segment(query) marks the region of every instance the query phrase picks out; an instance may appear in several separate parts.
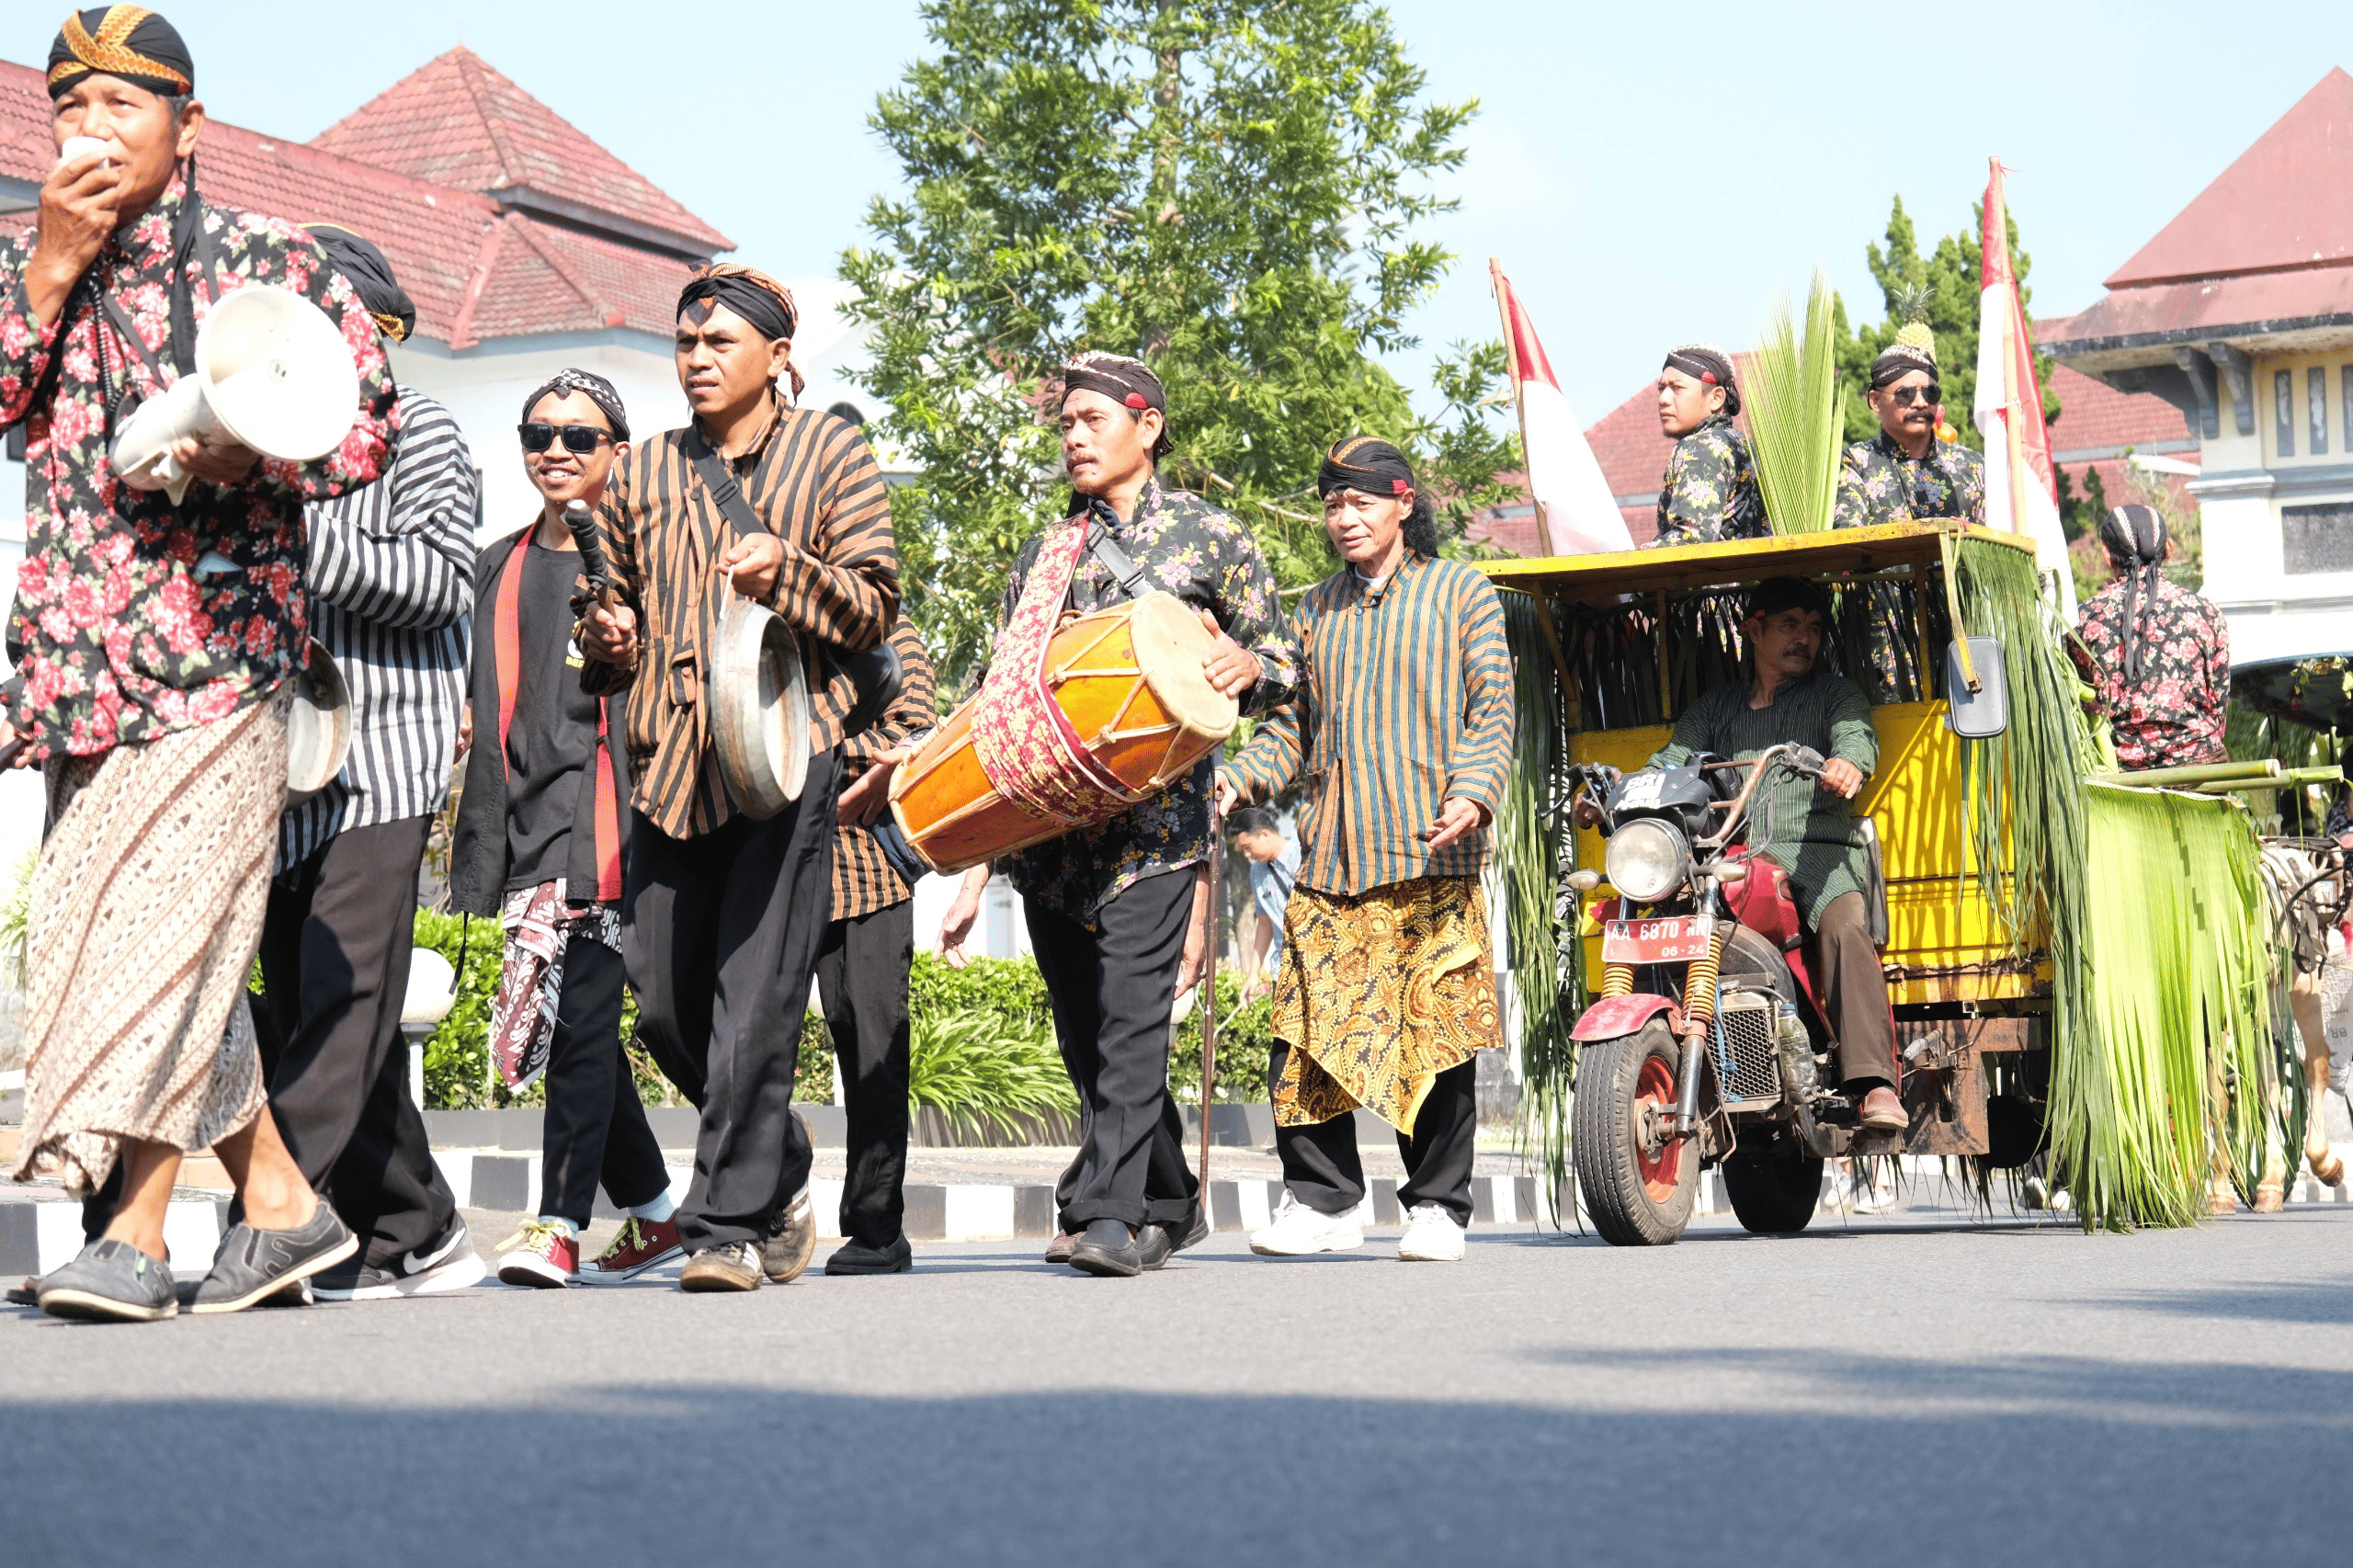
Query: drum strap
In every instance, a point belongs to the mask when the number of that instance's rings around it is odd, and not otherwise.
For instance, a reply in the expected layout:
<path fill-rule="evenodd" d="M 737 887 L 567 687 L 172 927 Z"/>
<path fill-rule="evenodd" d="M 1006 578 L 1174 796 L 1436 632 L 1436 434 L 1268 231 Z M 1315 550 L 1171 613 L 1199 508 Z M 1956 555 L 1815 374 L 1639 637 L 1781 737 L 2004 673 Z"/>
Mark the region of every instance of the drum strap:
<path fill-rule="evenodd" d="M 1139 597 L 1144 572 L 1111 536 L 1101 517 L 1091 516 L 1086 548 L 1119 585 L 1124 597 L 1131 599 Z"/>
<path fill-rule="evenodd" d="M 832 661 L 848 673 L 857 690 L 843 727 L 843 739 L 848 739 L 871 727 L 896 699 L 904 681 L 902 661 L 886 642 L 858 654 L 829 647 Z M 742 538 L 772 531 L 759 519 L 742 493 L 731 468 L 705 440 L 699 425 L 689 424 L 684 447 L 705 487 L 729 524 Z"/>

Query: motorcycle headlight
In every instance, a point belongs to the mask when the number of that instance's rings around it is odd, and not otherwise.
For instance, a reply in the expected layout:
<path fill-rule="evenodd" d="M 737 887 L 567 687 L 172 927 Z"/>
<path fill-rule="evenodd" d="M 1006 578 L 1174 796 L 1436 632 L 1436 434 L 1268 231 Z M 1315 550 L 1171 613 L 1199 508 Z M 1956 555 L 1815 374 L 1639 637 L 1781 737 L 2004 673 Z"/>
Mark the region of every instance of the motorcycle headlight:
<path fill-rule="evenodd" d="M 1608 841 L 1605 862 L 1609 882 L 1624 897 L 1636 903 L 1652 903 L 1663 899 L 1683 882 L 1688 863 L 1688 848 L 1681 834 L 1667 823 L 1645 817 L 1620 824 Z"/>

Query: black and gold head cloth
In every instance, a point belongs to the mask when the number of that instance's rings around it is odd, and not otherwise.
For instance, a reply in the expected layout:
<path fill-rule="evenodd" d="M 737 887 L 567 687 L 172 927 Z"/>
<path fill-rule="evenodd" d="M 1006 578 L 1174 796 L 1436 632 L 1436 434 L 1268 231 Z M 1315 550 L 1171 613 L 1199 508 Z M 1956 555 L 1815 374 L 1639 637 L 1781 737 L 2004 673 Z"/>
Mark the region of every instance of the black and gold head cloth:
<path fill-rule="evenodd" d="M 680 292 L 677 315 L 699 326 L 716 306 L 724 306 L 770 342 L 791 339 L 797 330 L 798 306 L 790 290 L 763 271 L 735 263 L 705 263 Z M 805 379 L 796 364 L 788 358 L 788 371 L 796 400 L 805 386 Z"/>
<path fill-rule="evenodd" d="M 1061 399 L 1076 391 L 1092 391 L 1121 403 L 1138 416 L 1148 408 L 1162 413 L 1163 429 L 1151 452 L 1155 463 L 1174 449 L 1166 417 L 1165 387 L 1154 372 L 1137 358 L 1091 349 L 1074 355 L 1063 366 Z"/>
<path fill-rule="evenodd" d="M 1938 374 L 1933 333 L 1925 322 L 1915 320 L 1907 323 L 1898 333 L 1895 340 L 1873 360 L 1870 380 L 1870 390 L 1881 390 L 1915 371 L 1924 371 L 1934 380 Z"/>
<path fill-rule="evenodd" d="M 1417 491 L 1414 472 L 1404 453 L 1390 442 L 1368 436 L 1358 435 L 1341 439 L 1328 450 L 1318 468 L 1317 485 L 1319 496 L 1329 496 L 1335 490 L 1348 488 L 1376 495 L 1393 496 Z"/>
<path fill-rule="evenodd" d="M 305 225 L 331 264 L 347 277 L 381 331 L 397 342 L 404 342 L 415 325 L 415 306 L 398 283 L 387 258 L 374 244 L 342 225 L 322 222 Z"/>
<path fill-rule="evenodd" d="M 53 100 L 90 74 L 108 74 L 165 97 L 194 93 L 192 57 L 178 32 L 164 17 L 136 6 L 119 5 L 82 9 L 67 18 L 52 44 L 48 61 L 47 91 Z"/>
<path fill-rule="evenodd" d="M 1742 406 L 1733 362 L 1729 355 L 1711 345 L 1692 343 L 1678 346 L 1668 351 L 1662 369 L 1675 369 L 1706 385 L 1721 386 L 1726 393 L 1724 414 L 1737 416 Z"/>

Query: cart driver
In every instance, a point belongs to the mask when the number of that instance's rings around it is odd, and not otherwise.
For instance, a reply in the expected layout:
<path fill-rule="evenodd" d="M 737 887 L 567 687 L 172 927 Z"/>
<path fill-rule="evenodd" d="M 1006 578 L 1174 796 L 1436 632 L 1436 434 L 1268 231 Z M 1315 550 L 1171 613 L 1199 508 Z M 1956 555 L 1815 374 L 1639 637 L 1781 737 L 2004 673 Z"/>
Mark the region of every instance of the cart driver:
<path fill-rule="evenodd" d="M 1829 759 L 1819 782 L 1787 775 L 1759 790 L 1751 807 L 1749 846 L 1786 872 L 1807 931 L 1806 962 L 1837 1044 L 1843 1087 L 1859 1104 L 1861 1127 L 1868 1132 L 1902 1132 L 1909 1119 L 1895 1089 L 1893 1019 L 1881 961 L 1866 919 L 1867 851 L 1850 805 L 1875 767 L 1878 747 L 1869 701 L 1860 687 L 1839 674 L 1817 668 L 1829 620 L 1828 597 L 1817 584 L 1791 576 L 1761 582 L 1752 593 L 1740 631 L 1755 659 L 1750 684 L 1722 687 L 1697 700 L 1677 720 L 1669 744 L 1649 758 L 1648 768 L 1677 766 L 1704 752 L 1746 762 L 1777 744 L 1795 743 Z"/>

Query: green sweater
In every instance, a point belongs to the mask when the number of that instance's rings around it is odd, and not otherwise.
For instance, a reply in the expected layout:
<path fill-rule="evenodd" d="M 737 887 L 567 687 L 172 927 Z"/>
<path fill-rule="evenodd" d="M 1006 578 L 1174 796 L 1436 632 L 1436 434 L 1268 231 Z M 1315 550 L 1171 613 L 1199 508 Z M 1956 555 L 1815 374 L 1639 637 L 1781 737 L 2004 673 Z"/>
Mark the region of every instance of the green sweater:
<path fill-rule="evenodd" d="M 1677 720 L 1670 743 L 1649 760 L 1649 767 L 1678 766 L 1702 751 L 1743 762 L 1777 744 L 1792 742 L 1813 748 L 1828 759 L 1847 759 L 1869 777 L 1874 769 L 1879 749 L 1869 700 L 1858 684 L 1835 673 L 1818 671 L 1780 687 L 1768 708 L 1751 709 L 1748 685 L 1722 687 L 1699 699 Z M 1814 926 L 1832 899 L 1867 887 L 1868 858 L 1850 803 L 1809 779 L 1782 775 L 1752 800 L 1746 842 L 1789 873 L 1808 926 Z"/>

